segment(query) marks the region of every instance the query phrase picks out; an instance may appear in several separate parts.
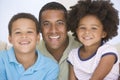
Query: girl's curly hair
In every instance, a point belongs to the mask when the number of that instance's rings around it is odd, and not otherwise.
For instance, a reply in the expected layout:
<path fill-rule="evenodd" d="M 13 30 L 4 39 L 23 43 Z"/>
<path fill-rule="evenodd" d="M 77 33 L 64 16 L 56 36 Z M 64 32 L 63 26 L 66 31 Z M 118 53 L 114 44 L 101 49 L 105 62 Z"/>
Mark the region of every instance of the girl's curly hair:
<path fill-rule="evenodd" d="M 119 23 L 118 11 L 113 7 L 113 3 L 110 2 L 110 0 L 79 0 L 77 4 L 73 6 L 69 7 L 72 9 L 69 12 L 68 17 L 68 21 L 70 30 L 73 32 L 73 36 L 75 36 L 78 41 L 77 33 L 76 35 L 76 29 L 78 26 L 78 24 L 81 19 L 82 18 L 87 15 L 94 15 L 100 20 L 103 25 L 103 28 L 104 30 L 107 34 L 107 36 L 102 40 L 106 42 L 107 41 L 110 39 L 111 39 L 118 34 L 117 31 Z"/>

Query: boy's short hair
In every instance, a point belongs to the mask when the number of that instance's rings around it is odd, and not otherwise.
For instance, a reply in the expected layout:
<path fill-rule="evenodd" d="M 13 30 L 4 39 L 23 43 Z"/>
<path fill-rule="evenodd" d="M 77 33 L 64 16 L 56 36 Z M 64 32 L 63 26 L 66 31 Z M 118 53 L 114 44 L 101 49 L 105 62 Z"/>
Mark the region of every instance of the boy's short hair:
<path fill-rule="evenodd" d="M 35 22 L 36 26 L 37 34 L 38 34 L 40 29 L 39 28 L 39 23 L 35 16 L 29 13 L 19 13 L 15 15 L 14 15 L 9 22 L 8 27 L 9 35 L 11 35 L 12 25 L 16 20 L 23 18 L 29 19 Z"/>

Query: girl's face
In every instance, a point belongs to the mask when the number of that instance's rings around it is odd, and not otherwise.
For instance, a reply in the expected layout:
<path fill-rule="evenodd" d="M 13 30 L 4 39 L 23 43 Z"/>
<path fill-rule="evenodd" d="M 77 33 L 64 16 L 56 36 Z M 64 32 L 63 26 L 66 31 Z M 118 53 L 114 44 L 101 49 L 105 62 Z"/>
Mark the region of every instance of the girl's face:
<path fill-rule="evenodd" d="M 105 38 L 107 34 L 105 34 L 107 33 L 103 31 L 103 26 L 99 19 L 95 16 L 91 15 L 88 15 L 84 17 L 79 21 L 78 28 L 76 30 L 77 35 L 80 42 L 83 43 L 84 46 L 91 46 L 95 44 L 98 44 L 98 46 L 101 42 L 102 38 Z"/>

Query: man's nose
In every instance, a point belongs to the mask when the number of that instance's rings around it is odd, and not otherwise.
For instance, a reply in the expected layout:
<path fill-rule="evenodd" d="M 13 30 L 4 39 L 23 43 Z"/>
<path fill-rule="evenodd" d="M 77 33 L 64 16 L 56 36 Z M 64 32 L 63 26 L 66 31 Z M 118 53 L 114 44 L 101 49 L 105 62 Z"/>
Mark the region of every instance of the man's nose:
<path fill-rule="evenodd" d="M 52 25 L 50 30 L 52 31 L 50 32 L 56 33 L 58 30 L 56 25 Z"/>

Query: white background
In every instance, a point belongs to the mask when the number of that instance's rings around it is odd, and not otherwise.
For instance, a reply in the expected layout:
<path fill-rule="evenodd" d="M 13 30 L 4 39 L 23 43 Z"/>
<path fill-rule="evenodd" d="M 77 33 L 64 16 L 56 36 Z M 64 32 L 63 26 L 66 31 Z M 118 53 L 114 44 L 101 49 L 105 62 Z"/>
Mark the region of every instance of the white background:
<path fill-rule="evenodd" d="M 39 12 L 42 6 L 48 2 L 55 1 L 62 3 L 68 10 L 70 5 L 71 6 L 72 6 L 77 3 L 78 0 L 0 0 L 0 40 L 1 40 L 8 43 L 9 45 L 8 36 L 8 25 L 9 21 L 14 14 L 21 12 L 25 12 L 32 13 L 34 15 L 35 15 L 36 18 L 38 18 Z M 119 29 L 118 31 L 119 35 L 114 38 L 108 42 L 111 42 L 109 43 L 115 44 L 120 43 L 120 27 L 119 25 Z M 120 0 L 110 0 L 114 3 L 114 7 L 118 10 L 119 10 L 119 19 L 120 17 Z"/>

